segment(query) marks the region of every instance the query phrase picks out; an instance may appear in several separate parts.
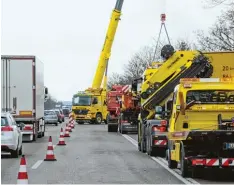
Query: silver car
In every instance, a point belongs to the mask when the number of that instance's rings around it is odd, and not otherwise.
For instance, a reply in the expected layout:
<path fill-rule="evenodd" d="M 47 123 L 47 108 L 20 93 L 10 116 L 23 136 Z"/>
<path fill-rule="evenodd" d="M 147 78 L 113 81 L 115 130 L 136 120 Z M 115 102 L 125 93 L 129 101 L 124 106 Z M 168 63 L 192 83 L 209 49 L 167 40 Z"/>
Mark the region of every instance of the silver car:
<path fill-rule="evenodd" d="M 22 135 L 21 131 L 24 127 L 24 125 L 23 123 L 17 124 L 11 114 L 6 112 L 2 112 L 1 115 L 1 153 L 11 153 L 11 156 L 15 158 L 18 158 L 19 155 L 22 155 Z"/>
<path fill-rule="evenodd" d="M 53 110 L 45 110 L 44 113 L 44 120 L 46 124 L 56 124 L 54 125 L 58 126 L 58 118 L 57 113 Z"/>

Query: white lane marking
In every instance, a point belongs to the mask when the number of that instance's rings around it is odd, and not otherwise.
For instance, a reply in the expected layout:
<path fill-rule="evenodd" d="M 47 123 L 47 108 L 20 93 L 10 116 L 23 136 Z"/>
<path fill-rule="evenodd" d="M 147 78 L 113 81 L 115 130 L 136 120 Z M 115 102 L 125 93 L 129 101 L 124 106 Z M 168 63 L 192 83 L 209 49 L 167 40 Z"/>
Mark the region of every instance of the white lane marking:
<path fill-rule="evenodd" d="M 30 168 L 32 169 L 36 169 L 42 164 L 43 160 L 39 160 Z M 54 148 L 58 145 L 53 145 L 53 149 L 56 149 Z"/>
<path fill-rule="evenodd" d="M 42 164 L 43 160 L 39 160 L 30 168 L 35 169 L 36 169 Z"/>
<path fill-rule="evenodd" d="M 183 178 L 180 174 L 178 169 L 173 170 L 168 167 L 167 165 L 167 161 L 165 159 L 158 157 L 149 157 L 159 164 L 164 168 L 178 179 L 185 184 L 201 184 L 199 183 L 193 179 L 191 178 Z M 125 135 L 123 134 L 122 136 L 132 143 L 134 146 L 138 147 L 138 142 L 132 138 L 127 135 Z"/>

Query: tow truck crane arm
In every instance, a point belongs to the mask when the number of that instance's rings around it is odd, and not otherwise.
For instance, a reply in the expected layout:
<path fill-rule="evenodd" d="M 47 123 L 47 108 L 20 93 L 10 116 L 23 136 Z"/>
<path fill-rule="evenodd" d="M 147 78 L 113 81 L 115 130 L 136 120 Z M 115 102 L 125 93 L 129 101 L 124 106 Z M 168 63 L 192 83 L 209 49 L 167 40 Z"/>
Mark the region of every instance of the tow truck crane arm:
<path fill-rule="evenodd" d="M 108 62 L 111 54 L 111 50 L 115 35 L 117 29 L 121 14 L 122 7 L 124 0 L 117 0 L 114 10 L 113 10 L 111 18 L 107 32 L 105 40 L 101 54 L 99 58 L 98 64 L 95 75 L 93 79 L 93 81 L 92 88 L 97 89 L 95 88 L 100 88 L 103 80 L 104 72 L 105 74 L 103 86 L 105 89 L 106 87 L 107 74 Z"/>
<path fill-rule="evenodd" d="M 154 115 L 152 111 L 156 105 L 160 105 L 160 103 L 164 101 L 173 91 L 175 86 L 179 83 L 180 78 L 190 78 L 194 77 L 203 78 L 207 78 L 211 76 L 213 71 L 213 67 L 210 63 L 208 59 L 201 53 L 197 51 L 174 51 L 170 45 L 166 45 L 162 50 L 162 56 L 166 56 L 167 59 L 156 73 L 151 76 L 142 86 L 142 92 L 141 96 L 142 100 L 142 109 L 141 113 L 142 119 L 151 119 L 153 115 Z"/>

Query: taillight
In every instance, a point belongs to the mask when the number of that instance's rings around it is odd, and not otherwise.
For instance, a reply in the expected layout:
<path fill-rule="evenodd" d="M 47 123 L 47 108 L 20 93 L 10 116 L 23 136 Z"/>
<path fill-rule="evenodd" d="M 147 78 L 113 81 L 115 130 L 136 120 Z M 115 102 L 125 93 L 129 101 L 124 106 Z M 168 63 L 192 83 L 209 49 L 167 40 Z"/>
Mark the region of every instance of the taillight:
<path fill-rule="evenodd" d="M 1 127 L 1 131 L 13 131 L 13 128 L 9 126 L 4 126 L 6 127 Z"/>
<path fill-rule="evenodd" d="M 152 131 L 155 132 L 165 132 L 166 131 L 166 127 L 164 126 L 154 126 L 153 128 L 152 126 Z"/>
<path fill-rule="evenodd" d="M 160 132 L 165 132 L 166 131 L 166 127 L 162 126 L 160 128 Z"/>
<path fill-rule="evenodd" d="M 33 130 L 32 126 L 25 126 L 23 130 Z"/>
<path fill-rule="evenodd" d="M 155 133 L 155 131 L 159 131 L 159 128 L 157 126 L 153 126 L 155 127 L 152 127 L 152 129 Z"/>
<path fill-rule="evenodd" d="M 167 126 L 167 121 L 165 120 L 161 120 L 160 122 L 161 126 Z"/>

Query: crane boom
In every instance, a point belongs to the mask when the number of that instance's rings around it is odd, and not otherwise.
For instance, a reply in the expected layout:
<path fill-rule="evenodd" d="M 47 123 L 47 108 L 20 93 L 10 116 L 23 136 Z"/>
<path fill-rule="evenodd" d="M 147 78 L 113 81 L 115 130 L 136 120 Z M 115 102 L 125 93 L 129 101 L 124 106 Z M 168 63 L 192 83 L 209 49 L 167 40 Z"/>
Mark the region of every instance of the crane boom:
<path fill-rule="evenodd" d="M 115 7 L 112 13 L 111 19 L 109 25 L 106 35 L 105 41 L 103 47 L 101 54 L 99 58 L 98 64 L 95 75 L 93 79 L 92 89 L 93 88 L 100 88 L 103 80 L 104 74 L 105 73 L 104 85 L 106 83 L 107 73 L 107 68 L 109 59 L 111 54 L 111 50 L 115 35 L 117 29 L 121 14 L 121 11 L 124 0 L 117 0 Z"/>

